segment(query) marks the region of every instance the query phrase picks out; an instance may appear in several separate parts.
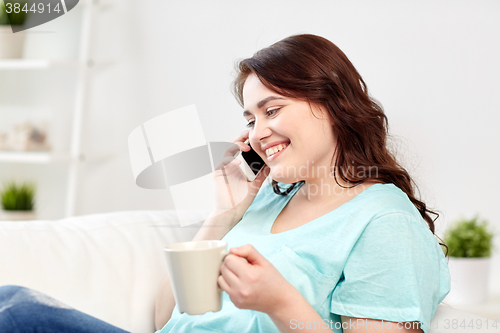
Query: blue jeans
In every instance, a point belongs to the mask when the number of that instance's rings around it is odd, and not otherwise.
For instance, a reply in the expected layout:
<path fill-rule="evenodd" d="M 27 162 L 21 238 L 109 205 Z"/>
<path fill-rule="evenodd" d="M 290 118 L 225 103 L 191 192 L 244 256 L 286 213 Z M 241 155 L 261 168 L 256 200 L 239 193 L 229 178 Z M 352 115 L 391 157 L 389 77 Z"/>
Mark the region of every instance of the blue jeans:
<path fill-rule="evenodd" d="M 100 320 L 71 308 L 60 302 L 42 293 L 27 288 L 15 286 L 2 286 L 0 289 L 0 332 L 5 333 L 64 333 L 68 332 L 75 333 L 127 333 L 127 332 Z"/>

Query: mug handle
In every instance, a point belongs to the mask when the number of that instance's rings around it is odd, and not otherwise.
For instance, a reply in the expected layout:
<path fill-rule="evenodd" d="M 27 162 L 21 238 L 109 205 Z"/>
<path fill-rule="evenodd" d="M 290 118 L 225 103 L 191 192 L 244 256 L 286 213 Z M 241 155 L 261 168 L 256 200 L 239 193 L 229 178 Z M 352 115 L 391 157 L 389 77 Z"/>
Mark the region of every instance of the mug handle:
<path fill-rule="evenodd" d="M 221 260 L 222 262 L 225 258 L 229 253 L 230 252 L 225 249 L 223 249 L 221 253 Z M 218 291 L 221 292 L 223 291 L 217 283 L 217 285 Z"/>

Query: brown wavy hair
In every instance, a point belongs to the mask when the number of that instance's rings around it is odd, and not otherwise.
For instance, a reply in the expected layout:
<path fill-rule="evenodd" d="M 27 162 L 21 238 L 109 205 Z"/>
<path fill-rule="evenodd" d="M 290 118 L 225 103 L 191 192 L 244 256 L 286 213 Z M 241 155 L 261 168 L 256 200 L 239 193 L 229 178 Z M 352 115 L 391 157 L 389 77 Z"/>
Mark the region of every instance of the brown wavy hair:
<path fill-rule="evenodd" d="M 386 183 L 392 183 L 406 193 L 430 228 L 431 232 L 435 235 L 435 221 L 440 215 L 427 208 L 426 204 L 415 197 L 414 188 L 419 189 L 408 173 L 397 161 L 387 147 L 388 121 L 381 105 L 369 95 L 366 84 L 355 68 L 343 52 L 334 44 L 325 38 L 309 34 L 291 36 L 257 52 L 252 57 L 240 61 L 237 65 L 237 76 L 233 84 L 233 92 L 240 105 L 243 106 L 243 87 L 249 74 L 255 74 L 266 87 L 283 96 L 307 101 L 311 103 L 321 105 L 327 110 L 333 125 L 333 130 L 337 135 L 337 145 L 332 163 L 335 180 L 338 184 L 336 169 L 341 170 L 339 177 L 344 181 L 358 184 L 368 180 Z M 279 188 L 277 182 L 273 179 L 273 189 L 278 194 L 287 195 L 297 183 L 293 184 L 282 193 Z M 375 176 L 371 173 L 355 174 L 354 170 L 365 169 L 376 167 L 378 171 Z M 443 243 L 438 243 L 447 248 L 446 255 L 448 255 L 448 247 Z M 436 215 L 434 221 L 429 214 Z M 342 170 L 348 170 L 347 174 Z M 353 171 L 350 175 L 349 170 Z"/>

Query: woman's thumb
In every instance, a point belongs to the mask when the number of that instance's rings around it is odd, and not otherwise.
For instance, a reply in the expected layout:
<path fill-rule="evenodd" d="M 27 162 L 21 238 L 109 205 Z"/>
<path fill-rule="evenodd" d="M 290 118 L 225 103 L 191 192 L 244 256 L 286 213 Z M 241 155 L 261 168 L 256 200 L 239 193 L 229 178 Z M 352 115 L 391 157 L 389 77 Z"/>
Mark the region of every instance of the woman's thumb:
<path fill-rule="evenodd" d="M 246 259 L 250 264 L 254 264 L 260 260 L 262 256 L 261 255 L 252 245 L 248 244 L 238 247 L 229 249 L 231 253 L 237 255 Z"/>

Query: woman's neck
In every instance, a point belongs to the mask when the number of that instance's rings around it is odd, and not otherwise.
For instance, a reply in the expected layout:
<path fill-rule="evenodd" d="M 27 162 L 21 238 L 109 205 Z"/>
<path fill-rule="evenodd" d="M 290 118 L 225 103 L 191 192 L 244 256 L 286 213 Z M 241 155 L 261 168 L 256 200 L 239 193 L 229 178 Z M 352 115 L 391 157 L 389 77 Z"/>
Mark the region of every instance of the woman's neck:
<path fill-rule="evenodd" d="M 335 202 L 346 197 L 355 196 L 364 190 L 363 186 L 358 186 L 359 184 L 345 182 L 337 177 L 337 182 L 333 176 L 310 179 L 304 179 L 305 183 L 299 190 L 297 194 L 305 200 L 312 204 L 317 204 L 321 205 Z"/>

